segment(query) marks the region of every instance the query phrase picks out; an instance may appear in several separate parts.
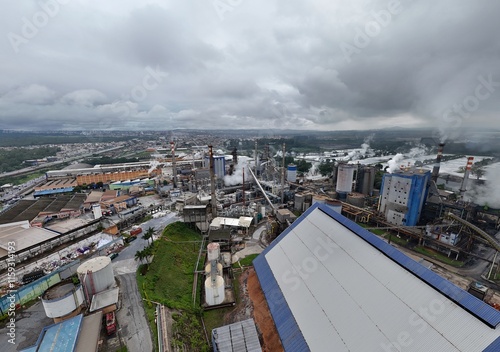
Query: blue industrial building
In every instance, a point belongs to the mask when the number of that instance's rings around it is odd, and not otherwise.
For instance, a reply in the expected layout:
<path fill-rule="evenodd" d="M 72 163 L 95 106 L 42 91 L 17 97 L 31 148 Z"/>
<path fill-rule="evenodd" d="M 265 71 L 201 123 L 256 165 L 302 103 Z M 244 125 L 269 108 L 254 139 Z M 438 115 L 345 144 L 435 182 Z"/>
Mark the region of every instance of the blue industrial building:
<path fill-rule="evenodd" d="M 379 211 L 385 215 L 387 221 L 396 225 L 415 226 L 419 221 L 422 209 L 427 197 L 431 176 L 430 171 L 419 169 L 413 169 L 394 173 L 385 174 L 382 181 L 379 204 Z"/>

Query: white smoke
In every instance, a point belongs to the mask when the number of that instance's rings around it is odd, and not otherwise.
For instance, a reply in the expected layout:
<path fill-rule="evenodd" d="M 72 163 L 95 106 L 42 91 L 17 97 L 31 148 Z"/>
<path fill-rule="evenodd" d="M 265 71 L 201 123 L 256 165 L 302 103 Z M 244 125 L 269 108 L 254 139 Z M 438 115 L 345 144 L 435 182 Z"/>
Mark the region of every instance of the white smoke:
<path fill-rule="evenodd" d="M 151 160 L 150 163 L 150 167 L 148 171 L 148 173 L 151 173 L 158 167 L 159 163 L 157 160 Z"/>
<path fill-rule="evenodd" d="M 415 147 L 411 148 L 409 152 L 408 151 L 407 156 L 411 158 L 415 158 L 420 156 L 427 155 L 429 152 L 427 148 L 423 145 L 418 145 Z"/>
<path fill-rule="evenodd" d="M 353 150 L 350 152 L 348 154 L 343 160 L 348 161 L 361 159 L 365 157 L 369 157 L 374 155 L 374 151 L 370 147 L 370 143 L 373 139 L 375 135 L 372 134 L 365 139 L 361 146 L 361 149 L 357 149 Z"/>
<path fill-rule="evenodd" d="M 248 180 L 252 177 L 249 171 L 248 170 L 248 159 L 241 157 L 239 158 L 238 159 L 238 164 L 236 164 L 232 175 L 225 175 L 224 178 L 224 182 L 225 186 L 232 186 L 236 185 L 243 184 L 243 175 L 244 171 L 243 171 L 245 168 L 245 179 Z"/>
<path fill-rule="evenodd" d="M 399 164 L 400 166 L 400 161 L 404 158 L 403 154 L 399 153 L 392 158 L 392 159 L 388 161 L 388 167 L 387 172 L 392 173 L 400 169 Z"/>
<path fill-rule="evenodd" d="M 484 185 L 477 185 L 468 193 L 473 202 L 479 205 L 491 207 L 496 209 L 500 209 L 500 189 L 496 182 L 497 176 L 500 172 L 500 164 L 492 164 L 487 170 L 486 175 L 486 181 Z"/>

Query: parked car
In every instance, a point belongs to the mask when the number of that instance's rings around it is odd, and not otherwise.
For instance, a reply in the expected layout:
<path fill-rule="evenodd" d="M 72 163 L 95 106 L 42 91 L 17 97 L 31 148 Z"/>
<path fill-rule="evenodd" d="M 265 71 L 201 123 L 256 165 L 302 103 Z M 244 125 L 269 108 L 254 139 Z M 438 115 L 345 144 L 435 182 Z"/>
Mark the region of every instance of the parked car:
<path fill-rule="evenodd" d="M 116 259 L 114 258 L 118 257 L 119 254 L 117 253 L 112 253 L 108 255 L 111 260 Z"/>

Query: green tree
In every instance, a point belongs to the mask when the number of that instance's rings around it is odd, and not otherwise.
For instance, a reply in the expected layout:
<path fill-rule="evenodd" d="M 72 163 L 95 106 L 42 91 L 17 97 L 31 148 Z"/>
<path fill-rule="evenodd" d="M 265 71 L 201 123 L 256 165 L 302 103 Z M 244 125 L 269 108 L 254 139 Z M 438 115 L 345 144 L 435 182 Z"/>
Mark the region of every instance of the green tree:
<path fill-rule="evenodd" d="M 297 165 L 297 171 L 301 173 L 306 173 L 309 171 L 312 166 L 312 164 L 302 159 L 298 160 L 297 160 L 295 164 Z"/>
<path fill-rule="evenodd" d="M 146 231 L 142 237 L 142 239 L 147 240 L 149 244 L 151 244 L 153 240 L 153 236 L 155 231 L 154 228 L 150 227 L 146 230 Z M 151 239 L 151 243 L 150 241 Z"/>
<path fill-rule="evenodd" d="M 325 160 L 327 161 L 323 161 L 319 164 L 318 169 L 320 173 L 322 176 L 326 176 L 330 175 L 333 171 L 334 167 L 334 162 L 331 161 L 333 160 L 327 159 Z"/>

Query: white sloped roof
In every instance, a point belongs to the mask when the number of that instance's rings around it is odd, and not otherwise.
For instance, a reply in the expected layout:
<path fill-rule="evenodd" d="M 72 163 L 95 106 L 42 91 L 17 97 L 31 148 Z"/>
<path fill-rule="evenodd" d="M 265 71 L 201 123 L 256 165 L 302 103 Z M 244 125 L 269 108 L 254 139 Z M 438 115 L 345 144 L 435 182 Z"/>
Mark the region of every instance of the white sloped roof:
<path fill-rule="evenodd" d="M 374 235 L 323 205 L 316 204 L 298 220 L 255 260 L 254 265 L 280 336 L 286 350 L 337 351 L 456 351 L 499 351 L 500 342 L 500 312 L 450 283 L 406 256 Z"/>

